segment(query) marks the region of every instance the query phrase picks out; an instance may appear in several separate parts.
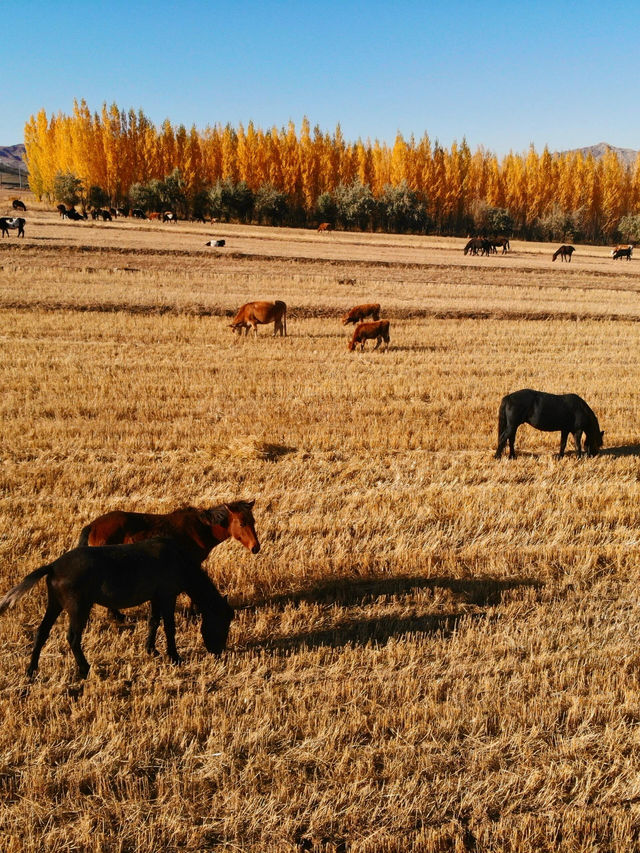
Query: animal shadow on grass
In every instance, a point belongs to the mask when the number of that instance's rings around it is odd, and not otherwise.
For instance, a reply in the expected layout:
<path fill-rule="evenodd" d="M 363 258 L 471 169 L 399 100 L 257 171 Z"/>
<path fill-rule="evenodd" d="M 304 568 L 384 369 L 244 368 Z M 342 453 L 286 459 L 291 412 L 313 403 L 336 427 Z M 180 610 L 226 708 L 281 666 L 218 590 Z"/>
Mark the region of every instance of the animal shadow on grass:
<path fill-rule="evenodd" d="M 631 444 L 627 445 L 624 445 L 612 447 L 605 447 L 599 451 L 599 455 L 607 455 L 617 457 L 640 456 L 640 444 Z"/>
<path fill-rule="evenodd" d="M 260 602 L 250 602 L 242 609 L 253 610 L 266 606 L 283 608 L 287 606 L 303 603 L 326 605 L 338 605 L 344 608 L 365 606 L 384 596 L 402 596 L 417 590 L 449 590 L 462 609 L 446 613 L 417 613 L 366 618 L 342 618 L 330 628 L 305 632 L 268 641 L 257 641 L 246 644 L 248 648 L 257 647 L 288 651 L 303 647 L 364 645 L 372 641 L 383 644 L 395 637 L 410 633 L 439 633 L 446 637 L 451 636 L 462 618 L 477 620 L 487 616 L 484 610 L 470 608 L 486 608 L 499 604 L 504 592 L 519 588 L 541 588 L 542 582 L 529 578 L 496 578 L 489 576 L 472 579 L 460 579 L 448 577 L 401 576 L 392 578 L 359 580 L 351 578 L 317 582 L 312 587 L 289 594 L 276 595 Z"/>

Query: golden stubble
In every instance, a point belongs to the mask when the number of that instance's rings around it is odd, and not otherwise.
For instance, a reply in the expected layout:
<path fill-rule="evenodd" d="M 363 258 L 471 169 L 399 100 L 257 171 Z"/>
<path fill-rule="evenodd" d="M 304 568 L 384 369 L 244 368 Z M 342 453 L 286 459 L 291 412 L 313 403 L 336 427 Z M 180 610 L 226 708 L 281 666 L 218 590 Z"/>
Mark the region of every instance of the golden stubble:
<path fill-rule="evenodd" d="M 200 226 L 178 224 L 164 255 L 159 230 L 126 224 L 81 233 L 89 248 L 80 254 L 50 212 L 34 213 L 30 246 L 0 245 L 0 376 L 1 384 L 0 551 L 4 589 L 75 544 L 85 522 L 114 507 L 163 512 L 182 504 L 206 506 L 233 498 L 253 498 L 262 552 L 255 558 L 233 541 L 216 548 L 205 565 L 237 609 L 226 652 L 219 660 L 204 653 L 197 625 L 179 603 L 177 644 L 186 661 L 179 669 L 144 655 L 145 607 L 130 613 L 130 623 L 120 631 L 101 608 L 95 608 L 83 644 L 92 669 L 86 684 L 76 683 L 62 617 L 42 654 L 40 673 L 32 684 L 23 676 L 35 628 L 45 608 L 43 583 L 1 622 L 0 845 L 6 851 L 118 850 L 381 851 L 633 849 L 638 833 L 638 442 L 639 332 L 633 275 L 593 247 L 578 248 L 571 271 L 551 264 L 549 247 L 522 246 L 512 257 L 459 262 L 461 241 L 338 234 L 337 260 L 323 247 L 302 263 L 299 254 L 315 234 L 238 227 L 239 257 L 190 257 L 189 242 Z M 556 459 L 560 436 L 519 429 L 516 461 L 494 461 L 499 400 L 505 392 L 525 387 L 577 392 L 591 404 L 605 430 L 605 452 L 594 460 Z M 349 353 L 339 315 L 353 303 L 380 300 L 392 323 L 389 353 Z M 290 306 L 288 338 L 233 338 L 225 315 L 250 298 L 284 298 Z M 361 263 L 363 246 L 373 255 L 425 253 L 418 265 Z M 41 235 L 63 240 L 55 253 Z"/>

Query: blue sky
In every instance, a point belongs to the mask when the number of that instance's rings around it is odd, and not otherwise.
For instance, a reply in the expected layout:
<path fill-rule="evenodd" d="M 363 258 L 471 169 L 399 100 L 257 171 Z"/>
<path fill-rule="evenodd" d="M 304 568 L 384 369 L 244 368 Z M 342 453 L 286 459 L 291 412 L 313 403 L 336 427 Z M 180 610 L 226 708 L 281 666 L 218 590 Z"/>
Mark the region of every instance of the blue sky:
<path fill-rule="evenodd" d="M 622 2 L 488 2 L 333 2 L 179 0 L 174 2 L 24 0 L 10 11 L 11 39 L 7 38 L 6 18 L 0 54 L 6 74 L 0 104 L 0 146 L 22 141 L 24 122 L 37 111 L 70 113 L 74 98 L 84 98 L 93 111 L 105 103 L 142 110 L 156 124 L 169 120 L 202 129 L 208 124 L 250 122 L 262 127 L 284 126 L 291 118 L 299 129 L 303 116 L 331 133 L 339 122 L 348 141 L 371 138 L 392 143 L 398 130 L 406 137 L 426 133 L 446 146 L 465 137 L 473 151 L 480 146 L 500 154 L 548 145 L 553 152 L 605 141 L 619 147 L 640 148 L 640 112 L 634 106 L 639 50 L 634 4 Z"/>

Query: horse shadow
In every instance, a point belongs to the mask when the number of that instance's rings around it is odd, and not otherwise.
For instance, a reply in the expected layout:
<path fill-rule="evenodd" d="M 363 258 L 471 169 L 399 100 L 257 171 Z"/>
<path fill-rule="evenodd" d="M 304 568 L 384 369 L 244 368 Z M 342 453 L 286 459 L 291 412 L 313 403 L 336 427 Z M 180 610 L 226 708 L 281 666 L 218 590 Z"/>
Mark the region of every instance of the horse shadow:
<path fill-rule="evenodd" d="M 401 596 L 416 591 L 449 590 L 454 600 L 454 607 L 448 612 L 349 618 L 348 614 L 329 628 L 303 631 L 285 637 L 256 640 L 246 644 L 245 648 L 265 648 L 285 652 L 304 647 L 309 648 L 327 646 L 336 648 L 348 645 L 365 645 L 371 642 L 384 644 L 394 637 L 409 633 L 438 634 L 447 637 L 453 635 L 461 619 L 476 621 L 486 617 L 486 610 L 465 608 L 486 608 L 499 604 L 505 592 L 517 589 L 540 588 L 544 585 L 534 578 L 497 578 L 490 576 L 463 579 L 447 577 L 400 576 L 391 578 L 359 579 L 347 578 L 329 581 L 320 580 L 308 588 L 291 593 L 275 595 L 238 605 L 237 609 L 254 612 L 265 607 L 280 609 L 301 604 L 338 605 L 346 609 L 363 607 L 381 597 Z M 463 608 L 457 611 L 455 604 Z"/>
<path fill-rule="evenodd" d="M 640 444 L 631 444 L 627 445 L 623 445 L 603 448 L 598 452 L 602 455 L 617 457 L 640 456 Z"/>

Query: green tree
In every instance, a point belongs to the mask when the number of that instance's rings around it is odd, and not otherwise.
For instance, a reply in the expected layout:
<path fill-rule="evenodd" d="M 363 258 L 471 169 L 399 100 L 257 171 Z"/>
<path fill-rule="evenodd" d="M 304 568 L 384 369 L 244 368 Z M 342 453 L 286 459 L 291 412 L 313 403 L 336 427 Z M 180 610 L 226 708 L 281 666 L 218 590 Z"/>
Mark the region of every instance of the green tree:
<path fill-rule="evenodd" d="M 625 242 L 632 243 L 640 242 L 640 215 L 627 215 L 621 218 L 617 227 L 617 231 Z"/>
<path fill-rule="evenodd" d="M 101 186 L 94 185 L 89 188 L 87 196 L 87 204 L 95 208 L 102 208 L 107 207 L 110 203 L 110 199 L 108 194 Z"/>
<path fill-rule="evenodd" d="M 287 196 L 270 184 L 263 184 L 258 190 L 255 197 L 255 211 L 260 221 L 264 221 L 268 224 L 281 225 L 288 212 L 289 208 Z"/>
<path fill-rule="evenodd" d="M 376 202 L 369 186 L 361 184 L 358 179 L 349 185 L 340 184 L 335 191 L 335 196 L 338 219 L 347 227 L 356 227 L 364 231 L 370 226 L 376 210 Z"/>
<path fill-rule="evenodd" d="M 53 185 L 53 193 L 54 199 L 68 206 L 73 206 L 77 204 L 81 201 L 83 190 L 82 180 L 70 172 L 57 172 L 54 178 Z"/>
<path fill-rule="evenodd" d="M 425 232 L 428 222 L 428 217 L 425 205 L 419 199 L 417 193 L 411 190 L 406 180 L 401 182 L 398 186 L 386 185 L 378 203 L 380 216 L 386 230 L 399 233 L 412 232 Z"/>

